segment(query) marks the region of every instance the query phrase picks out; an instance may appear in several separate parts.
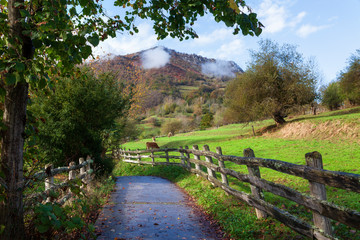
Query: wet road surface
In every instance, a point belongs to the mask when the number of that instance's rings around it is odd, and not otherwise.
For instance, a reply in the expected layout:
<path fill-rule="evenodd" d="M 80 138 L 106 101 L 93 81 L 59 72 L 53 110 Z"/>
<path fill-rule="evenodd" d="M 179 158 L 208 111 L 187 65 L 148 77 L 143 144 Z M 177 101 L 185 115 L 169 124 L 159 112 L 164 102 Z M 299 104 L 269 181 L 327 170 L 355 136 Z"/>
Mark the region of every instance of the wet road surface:
<path fill-rule="evenodd" d="M 128 176 L 117 178 L 115 192 L 113 192 L 107 205 L 105 205 L 95 225 L 97 232 L 98 240 L 109 239 L 115 239 L 119 240 L 124 239 L 161 239 L 165 240 L 178 239 L 218 239 L 215 232 L 198 212 L 189 205 L 185 194 L 174 184 L 167 180 L 158 177 L 146 176 Z"/>

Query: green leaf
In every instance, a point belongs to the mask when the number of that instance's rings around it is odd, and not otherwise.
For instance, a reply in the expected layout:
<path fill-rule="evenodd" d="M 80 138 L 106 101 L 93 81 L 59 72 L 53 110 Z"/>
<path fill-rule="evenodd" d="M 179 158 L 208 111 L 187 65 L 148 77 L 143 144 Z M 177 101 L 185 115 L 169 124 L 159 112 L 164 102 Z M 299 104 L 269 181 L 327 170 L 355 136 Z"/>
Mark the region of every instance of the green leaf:
<path fill-rule="evenodd" d="M 4 225 L 0 225 L 0 235 L 4 232 L 5 228 L 5 226 Z"/>
<path fill-rule="evenodd" d="M 38 82 L 38 86 L 41 90 L 42 89 L 47 85 L 46 79 L 45 78 L 41 78 Z"/>
<path fill-rule="evenodd" d="M 70 9 L 70 15 L 73 16 L 77 15 L 76 8 L 74 7 Z"/>
<path fill-rule="evenodd" d="M 87 45 L 81 48 L 82 56 L 84 59 L 88 58 L 92 52 L 92 50 L 90 46 Z"/>
<path fill-rule="evenodd" d="M 20 62 L 16 62 L 15 69 L 15 70 L 20 72 L 25 70 L 25 65 L 24 64 Z"/>
<path fill-rule="evenodd" d="M 11 84 L 15 84 L 16 82 L 16 76 L 14 74 L 10 73 L 11 74 L 7 74 L 6 77 L 6 84 L 11 85 Z"/>
<path fill-rule="evenodd" d="M 87 40 L 95 47 L 99 44 L 99 36 L 96 34 L 94 34 L 94 35 L 88 38 Z"/>
<path fill-rule="evenodd" d="M 83 14 L 88 16 L 89 14 L 90 16 L 91 11 L 92 10 L 88 7 L 85 7 L 83 10 Z"/>
<path fill-rule="evenodd" d="M 49 227 L 50 226 L 44 225 L 38 225 L 36 226 L 37 230 L 41 233 L 44 233 L 48 231 Z"/>
<path fill-rule="evenodd" d="M 0 4 L 6 7 L 7 5 L 7 0 L 0 0 Z M 0 233 L 1 235 L 1 231 Z"/>

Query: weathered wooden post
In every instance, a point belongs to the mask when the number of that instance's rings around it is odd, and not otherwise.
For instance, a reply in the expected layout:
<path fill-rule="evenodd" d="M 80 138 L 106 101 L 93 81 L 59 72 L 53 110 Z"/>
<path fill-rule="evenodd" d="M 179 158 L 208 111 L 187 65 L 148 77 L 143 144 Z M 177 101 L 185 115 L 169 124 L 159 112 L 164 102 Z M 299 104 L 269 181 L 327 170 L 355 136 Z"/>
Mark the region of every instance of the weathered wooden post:
<path fill-rule="evenodd" d="M 169 163 L 169 156 L 168 151 L 166 148 L 165 150 L 166 162 Z"/>
<path fill-rule="evenodd" d="M 260 171 L 258 166 L 248 166 L 247 164 L 247 168 L 249 173 L 250 180 L 251 179 L 261 178 Z M 253 185 L 250 185 L 251 191 L 253 196 L 255 197 L 263 200 L 264 198 L 263 194 L 261 189 Z M 245 157 L 255 157 L 254 152 L 252 149 L 248 148 L 243 151 L 244 158 Z M 264 218 L 268 217 L 267 216 L 266 212 L 263 211 L 255 208 L 256 214 L 258 219 Z"/>
<path fill-rule="evenodd" d="M 86 169 L 85 166 L 84 166 L 80 168 L 80 175 L 82 175 L 86 173 Z M 84 158 L 79 158 L 79 164 L 85 163 L 83 162 L 85 161 Z"/>
<path fill-rule="evenodd" d="M 208 175 L 212 177 L 216 178 L 216 176 L 215 171 L 211 170 L 213 169 L 207 168 Z M 206 162 L 211 163 L 213 163 L 212 157 L 205 156 L 205 158 Z M 203 148 L 204 151 L 210 151 L 209 147 L 208 145 L 204 145 Z"/>
<path fill-rule="evenodd" d="M 137 158 L 138 166 L 140 166 L 141 158 L 141 156 L 139 152 L 139 149 L 135 150 L 137 151 Z"/>
<path fill-rule="evenodd" d="M 222 183 L 228 186 L 229 186 L 228 179 L 227 180 L 227 175 L 223 173 L 221 173 L 222 181 Z M 225 167 L 224 161 L 219 158 L 218 161 L 219 165 L 221 169 L 224 169 Z M 216 150 L 217 154 L 222 155 L 222 151 L 221 147 L 217 147 Z"/>
<path fill-rule="evenodd" d="M 69 178 L 68 178 L 70 181 L 76 178 L 76 171 L 74 170 L 70 170 L 69 173 Z M 75 166 L 76 164 L 74 161 L 69 163 L 69 167 Z M 71 189 L 69 189 L 69 192 L 71 192 Z"/>
<path fill-rule="evenodd" d="M 80 168 L 80 176 L 84 175 L 85 173 L 86 175 L 86 170 L 85 166 L 84 166 Z M 79 158 L 79 164 L 83 164 L 85 160 L 83 159 L 85 158 Z M 83 183 L 87 183 L 85 177 L 84 180 L 82 180 Z M 84 184 L 82 184 L 80 188 L 84 188 Z"/>
<path fill-rule="evenodd" d="M 324 232 L 325 233 L 331 236 L 333 234 L 331 224 L 329 219 L 313 211 L 313 218 L 314 226 L 318 228 Z M 326 190 L 324 185 L 316 182 L 309 181 L 310 189 L 310 194 L 317 199 L 326 201 L 327 199 Z M 322 157 L 320 153 L 316 151 L 309 153 L 305 154 L 305 157 L 307 166 L 319 169 L 323 169 Z M 321 235 L 316 239 L 327 239 L 329 238 L 322 237 Z"/>
<path fill-rule="evenodd" d="M 127 156 L 129 158 L 126 160 L 131 160 L 131 154 L 129 152 Z M 128 149 L 128 151 L 131 151 L 131 149 Z"/>
<path fill-rule="evenodd" d="M 183 152 L 181 151 L 180 150 L 180 155 L 181 163 L 185 168 L 185 158 L 184 160 L 185 157 Z M 182 150 L 184 148 L 181 146 L 180 145 L 179 149 Z"/>
<path fill-rule="evenodd" d="M 195 163 L 195 169 L 201 171 L 201 168 L 199 164 Z M 199 155 L 195 155 L 194 153 L 194 159 L 196 160 L 200 160 L 200 156 Z M 193 145 L 193 149 L 195 150 L 199 150 L 198 147 L 198 145 Z M 199 176 L 198 173 L 197 176 Z"/>
<path fill-rule="evenodd" d="M 187 159 L 187 165 L 190 169 L 191 168 L 191 164 L 189 160 L 190 159 L 190 155 L 187 151 L 185 154 Z M 187 146 L 185 146 L 185 149 L 187 150 L 190 148 Z"/>
<path fill-rule="evenodd" d="M 86 174 L 87 174 L 86 178 L 86 182 L 88 185 L 91 181 L 91 172 L 92 174 L 91 165 L 91 156 L 88 155 L 86 159 L 87 162 L 88 160 L 88 163 L 86 167 Z"/>
<path fill-rule="evenodd" d="M 50 177 L 45 178 L 45 191 L 49 190 L 53 185 L 54 183 L 54 178 L 53 176 L 49 176 L 52 174 L 53 166 L 52 164 L 46 164 L 45 166 L 45 170 L 46 174 Z M 50 196 L 48 197 L 47 198 L 46 202 L 51 202 L 51 198 Z"/>
<path fill-rule="evenodd" d="M 151 153 L 150 158 L 151 156 L 152 162 L 152 166 L 153 168 L 155 164 L 154 151 L 153 149 L 150 149 Z"/>

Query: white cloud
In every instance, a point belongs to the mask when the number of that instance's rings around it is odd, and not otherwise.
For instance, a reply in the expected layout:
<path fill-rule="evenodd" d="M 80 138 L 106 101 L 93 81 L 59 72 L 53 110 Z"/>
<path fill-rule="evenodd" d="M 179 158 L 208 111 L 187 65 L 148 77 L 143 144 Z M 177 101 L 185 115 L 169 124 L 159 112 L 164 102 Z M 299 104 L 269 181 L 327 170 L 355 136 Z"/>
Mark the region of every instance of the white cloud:
<path fill-rule="evenodd" d="M 202 68 L 202 73 L 209 76 L 222 77 L 222 76 L 235 77 L 235 75 L 232 71 L 232 68 L 229 62 L 223 61 L 219 60 L 221 61 L 210 62 L 206 63 L 201 66 Z"/>
<path fill-rule="evenodd" d="M 294 27 L 302 21 L 306 14 L 304 11 L 299 13 L 294 17 L 289 13 L 289 9 L 285 6 L 288 4 L 288 1 L 272 0 L 264 0 L 260 5 L 258 12 L 260 21 L 265 25 L 264 32 L 270 33 L 274 33 L 279 32 L 283 30 L 288 27 Z"/>
<path fill-rule="evenodd" d="M 194 39 L 193 42 L 194 45 L 198 45 L 202 46 L 205 44 L 210 44 L 215 43 L 219 41 L 224 40 L 230 35 L 232 35 L 232 30 L 229 28 L 219 28 L 208 34 L 201 34 L 200 33 L 199 38 Z"/>
<path fill-rule="evenodd" d="M 170 57 L 169 53 L 164 50 L 165 49 L 161 47 L 157 47 L 146 51 L 142 53 L 141 57 L 142 61 L 142 65 L 144 69 L 159 68 L 164 66 L 169 62 L 171 55 Z"/>
<path fill-rule="evenodd" d="M 302 25 L 296 32 L 297 35 L 303 38 L 305 38 L 309 35 L 313 33 L 317 32 L 321 30 L 329 27 L 328 25 L 316 26 L 308 24 L 304 25 Z"/>
<path fill-rule="evenodd" d="M 294 27 L 301 22 L 306 15 L 306 12 L 302 11 L 304 12 L 301 12 L 293 19 L 292 20 L 289 24 L 289 26 Z"/>
<path fill-rule="evenodd" d="M 136 52 L 153 47 L 157 44 L 157 38 L 152 29 L 150 24 L 143 23 L 138 26 L 139 30 L 139 33 L 132 35 L 127 34 L 119 35 L 115 38 L 110 38 L 100 43 L 98 47 L 94 48 L 94 56 L 102 56 L 106 54 L 110 53 L 114 55 L 122 55 Z"/>
<path fill-rule="evenodd" d="M 239 55 L 244 52 L 245 48 L 244 44 L 240 39 L 236 39 L 232 41 L 227 43 L 222 44 L 218 50 L 217 51 L 218 58 L 223 59 L 228 59 L 226 60 L 234 59 L 234 56 Z"/>
<path fill-rule="evenodd" d="M 260 4 L 259 15 L 260 20 L 265 26 L 264 32 L 274 33 L 283 30 L 286 26 L 286 20 L 288 16 L 288 14 L 284 6 L 281 6 L 277 3 L 271 0 L 265 0 Z"/>
<path fill-rule="evenodd" d="M 208 34 L 199 35 L 199 39 L 196 39 L 191 43 L 192 47 L 203 49 L 204 50 L 198 51 L 198 54 L 205 57 L 226 60 L 233 60 L 237 58 L 241 54 L 245 51 L 245 46 L 243 37 L 239 35 L 232 35 L 232 29 L 226 28 L 221 28 L 213 31 Z"/>

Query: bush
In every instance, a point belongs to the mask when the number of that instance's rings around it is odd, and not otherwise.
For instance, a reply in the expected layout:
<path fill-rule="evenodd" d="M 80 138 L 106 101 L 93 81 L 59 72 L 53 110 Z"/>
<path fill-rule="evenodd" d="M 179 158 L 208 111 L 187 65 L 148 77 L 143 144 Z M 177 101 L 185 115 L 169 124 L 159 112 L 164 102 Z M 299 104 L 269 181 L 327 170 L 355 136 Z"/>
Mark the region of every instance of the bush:
<path fill-rule="evenodd" d="M 161 130 L 162 133 L 167 135 L 170 131 L 171 132 L 174 134 L 180 131 L 180 129 L 181 131 L 183 126 L 181 121 L 176 119 L 175 120 L 171 120 L 166 122 L 162 125 Z"/>
<path fill-rule="evenodd" d="M 83 69 L 83 76 L 77 77 L 73 79 L 68 78 L 62 79 L 55 83 L 53 90 L 42 94 L 37 92 L 33 93 L 32 99 L 32 103 L 29 107 L 35 118 L 42 120 L 38 122 L 38 148 L 44 154 L 45 161 L 50 162 L 58 166 L 68 165 L 71 161 L 75 161 L 80 157 L 91 155 L 95 161 L 95 164 L 102 164 L 101 157 L 106 151 L 106 146 L 105 141 L 112 139 L 113 142 L 115 137 L 122 137 L 121 135 L 124 125 L 117 121 L 120 117 L 124 118 L 130 106 L 130 97 L 122 95 L 123 86 L 119 84 L 111 74 L 103 74 L 99 76 L 95 76 Z"/>
<path fill-rule="evenodd" d="M 330 83 L 327 87 L 322 89 L 321 93 L 322 97 L 322 104 L 328 108 L 330 110 L 335 110 L 339 108 L 342 104 L 343 102 L 343 98 L 340 92 L 340 89 L 339 82 L 332 82 L 334 83 Z"/>

